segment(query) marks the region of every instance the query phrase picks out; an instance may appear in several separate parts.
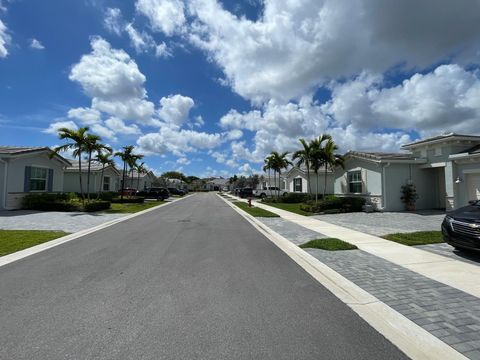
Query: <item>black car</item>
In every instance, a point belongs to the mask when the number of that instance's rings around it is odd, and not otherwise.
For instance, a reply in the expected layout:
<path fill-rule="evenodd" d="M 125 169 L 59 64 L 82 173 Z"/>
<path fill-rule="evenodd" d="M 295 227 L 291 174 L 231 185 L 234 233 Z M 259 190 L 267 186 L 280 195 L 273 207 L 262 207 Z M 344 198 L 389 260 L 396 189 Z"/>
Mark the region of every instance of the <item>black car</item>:
<path fill-rule="evenodd" d="M 138 196 L 151 199 L 151 198 L 163 201 L 169 197 L 169 191 L 165 188 L 160 187 L 156 188 L 148 188 L 142 191 L 139 191 L 135 194 Z"/>
<path fill-rule="evenodd" d="M 253 189 L 248 187 L 247 187 L 240 189 L 239 194 L 240 197 L 243 198 L 253 197 Z"/>
<path fill-rule="evenodd" d="M 168 190 L 171 195 L 178 195 L 182 196 L 186 194 L 185 193 L 183 190 L 171 187 L 169 187 Z"/>
<path fill-rule="evenodd" d="M 442 232 L 444 240 L 449 244 L 458 249 L 464 249 L 480 251 L 480 200 L 474 200 L 476 201 L 471 201 L 469 205 L 453 211 L 447 214 L 442 224 Z"/>

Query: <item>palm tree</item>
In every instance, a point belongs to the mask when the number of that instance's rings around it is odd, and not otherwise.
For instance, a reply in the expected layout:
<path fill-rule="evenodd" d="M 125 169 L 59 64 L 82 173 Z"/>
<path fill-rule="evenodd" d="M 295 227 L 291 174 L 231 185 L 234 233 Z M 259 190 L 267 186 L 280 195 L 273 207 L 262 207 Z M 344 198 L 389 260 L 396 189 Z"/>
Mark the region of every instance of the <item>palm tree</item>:
<path fill-rule="evenodd" d="M 95 160 L 100 163 L 102 164 L 102 168 L 101 175 L 100 185 L 97 197 L 98 200 L 100 198 L 100 194 L 103 189 L 104 179 L 104 170 L 106 166 L 115 166 L 115 164 L 112 158 L 112 152 L 102 153 L 102 151 L 98 152 L 96 157 Z"/>
<path fill-rule="evenodd" d="M 332 140 L 331 136 L 327 134 L 323 134 L 310 142 L 311 152 L 311 166 L 314 171 L 316 175 L 316 189 L 315 200 L 318 204 L 318 185 L 319 181 L 318 174 L 319 170 L 322 166 L 326 166 L 325 161 L 324 150 L 323 152 L 324 147 L 323 143 L 326 141 Z"/>
<path fill-rule="evenodd" d="M 327 180 L 327 169 L 329 166 L 333 173 L 336 166 L 340 166 L 344 169 L 344 158 L 340 155 L 335 153 L 336 150 L 338 150 L 338 146 L 334 142 L 332 139 L 328 139 L 327 142 L 323 148 L 323 158 L 325 169 L 324 186 L 323 197 L 324 199 L 326 194 Z"/>
<path fill-rule="evenodd" d="M 104 150 L 111 152 L 112 150 L 111 148 L 105 145 L 100 143 L 101 137 L 97 135 L 91 134 L 87 134 L 86 139 L 84 146 L 84 151 L 88 154 L 87 179 L 87 197 L 90 201 L 90 184 L 91 168 L 92 154 L 95 152 L 100 152 Z"/>
<path fill-rule="evenodd" d="M 263 171 L 266 172 L 268 169 L 268 187 L 271 188 L 271 171 L 273 168 L 273 157 L 271 153 L 270 155 L 265 158 L 264 161 Z M 274 172 L 274 185 L 276 185 L 276 172 Z"/>
<path fill-rule="evenodd" d="M 68 139 L 72 141 L 63 145 L 58 146 L 52 150 L 55 152 L 51 154 L 52 157 L 54 153 L 69 150 L 73 150 L 73 156 L 78 157 L 79 161 L 79 174 L 80 192 L 83 203 L 84 197 L 82 179 L 82 168 L 81 164 L 82 156 L 82 151 L 84 150 L 88 135 L 87 132 L 90 129 L 87 127 L 82 127 L 77 130 L 64 127 L 57 130 L 60 139 Z"/>
<path fill-rule="evenodd" d="M 127 169 L 127 163 L 132 160 L 131 159 L 134 147 L 135 146 L 131 145 L 123 147 L 123 151 L 119 151 L 114 154 L 116 156 L 120 157 L 123 162 L 122 180 L 121 199 L 123 201 L 124 190 L 125 188 L 125 177 Z"/>
<path fill-rule="evenodd" d="M 275 151 L 272 151 L 269 157 L 272 165 L 271 166 L 275 173 L 278 172 L 279 180 L 277 193 L 277 197 L 279 197 L 279 193 L 281 177 L 281 170 L 283 169 L 287 169 L 289 165 L 293 165 L 292 164 L 287 158 L 287 154 L 288 156 L 289 152 L 285 152 L 281 154 Z"/>
<path fill-rule="evenodd" d="M 296 166 L 300 168 L 302 164 L 305 164 L 307 172 L 307 186 L 309 194 L 311 194 L 310 173 L 310 166 L 312 155 L 312 149 L 310 145 L 303 139 L 299 139 L 299 140 L 303 147 L 303 149 L 299 150 L 296 151 L 292 156 L 292 160 L 297 160 L 296 165 Z"/>
<path fill-rule="evenodd" d="M 147 169 L 144 165 L 145 165 L 145 162 L 143 162 L 139 164 L 135 164 L 135 169 L 137 173 L 137 190 L 139 190 L 140 176 L 141 174 L 146 173 Z"/>

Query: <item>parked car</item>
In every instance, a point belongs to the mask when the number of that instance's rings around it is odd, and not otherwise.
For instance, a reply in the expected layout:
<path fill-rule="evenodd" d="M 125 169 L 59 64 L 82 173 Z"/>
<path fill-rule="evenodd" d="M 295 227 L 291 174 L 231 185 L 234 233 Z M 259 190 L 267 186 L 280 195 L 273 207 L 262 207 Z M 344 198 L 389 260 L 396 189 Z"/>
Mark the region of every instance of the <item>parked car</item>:
<path fill-rule="evenodd" d="M 445 242 L 458 249 L 464 249 L 480 251 L 480 200 L 469 201 L 469 205 L 458 209 L 451 212 L 446 215 L 442 224 L 442 232 Z"/>
<path fill-rule="evenodd" d="M 169 187 L 168 190 L 171 195 L 178 195 L 182 196 L 185 195 L 185 191 L 173 187 Z"/>
<path fill-rule="evenodd" d="M 135 196 L 137 192 L 137 189 L 131 188 L 124 188 L 123 191 L 123 195 L 126 196 Z M 117 192 L 121 195 L 122 193 L 122 189 L 121 189 Z"/>
<path fill-rule="evenodd" d="M 148 188 L 142 191 L 138 191 L 135 195 L 151 199 L 162 200 L 162 201 L 168 198 L 169 196 L 169 191 L 165 188 L 160 188 Z"/>
<path fill-rule="evenodd" d="M 241 189 L 240 188 L 239 195 L 242 199 L 243 198 L 253 197 L 253 189 L 249 187 L 246 187 Z"/>
<path fill-rule="evenodd" d="M 257 189 L 253 190 L 253 195 L 257 197 L 263 198 L 275 196 L 279 195 L 282 196 L 288 193 L 287 191 L 279 189 L 278 187 L 269 186 L 269 187 L 264 186 L 262 189 Z"/>

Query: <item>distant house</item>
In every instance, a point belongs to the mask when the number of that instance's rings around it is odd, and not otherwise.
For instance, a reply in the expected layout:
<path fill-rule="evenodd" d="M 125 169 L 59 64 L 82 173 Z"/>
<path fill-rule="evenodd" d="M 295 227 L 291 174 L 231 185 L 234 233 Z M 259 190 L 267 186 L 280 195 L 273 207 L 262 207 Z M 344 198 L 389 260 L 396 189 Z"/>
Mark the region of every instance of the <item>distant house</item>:
<path fill-rule="evenodd" d="M 147 172 L 138 174 L 135 170 L 126 173 L 125 182 L 125 188 L 133 188 L 139 190 L 141 190 L 152 187 L 153 184 L 157 182 L 157 178 L 151 170 Z M 122 180 L 121 176 L 119 180 Z M 121 189 L 121 182 L 120 187 Z"/>
<path fill-rule="evenodd" d="M 25 195 L 29 193 L 54 192 L 62 192 L 63 190 L 65 168 L 71 165 L 70 162 L 54 152 L 48 147 L 22 147 L 0 146 L 0 209 L 17 209 L 21 207 L 22 200 Z"/>
<path fill-rule="evenodd" d="M 325 168 L 323 167 L 318 170 L 318 176 L 313 170 L 309 169 L 310 177 L 305 166 L 293 167 L 286 172 L 282 174 L 281 189 L 290 192 L 299 192 L 308 193 L 308 177 L 310 181 L 310 191 L 313 195 L 318 190 L 319 193 L 323 193 L 325 185 Z M 327 174 L 327 181 L 326 194 L 333 194 L 333 187 L 334 179 L 332 171 L 328 169 Z M 277 179 L 276 186 L 278 186 L 278 176 Z M 317 185 L 317 178 L 318 180 L 318 188 Z"/>
<path fill-rule="evenodd" d="M 82 173 L 82 184 L 83 192 L 97 193 L 99 191 L 103 192 L 110 191 L 118 191 L 120 188 L 120 173 L 113 165 L 106 166 L 103 172 L 103 180 L 102 177 L 102 164 L 96 161 L 91 161 L 90 172 L 90 186 L 87 192 L 87 180 L 88 162 L 83 160 L 81 169 Z M 70 160 L 72 166 L 68 166 L 65 170 L 64 177 L 64 185 L 63 192 L 71 192 L 80 193 L 80 185 L 78 161 Z"/>
<path fill-rule="evenodd" d="M 231 184 L 229 183 L 229 179 L 219 178 L 213 178 L 209 180 L 208 180 L 204 186 L 204 189 L 208 191 L 220 191 L 225 188 L 229 190 L 230 190 Z"/>
<path fill-rule="evenodd" d="M 469 200 L 480 199 L 480 136 L 462 135 L 451 133 L 409 143 L 401 147 L 409 152 L 401 153 L 357 152 L 353 151 L 346 154 L 345 169 L 336 168 L 334 190 L 335 195 L 348 195 L 364 197 L 379 209 L 386 211 L 395 211 L 404 210 L 404 205 L 401 201 L 401 186 L 407 184 L 415 185 L 419 197 L 416 203 L 416 209 L 454 209 L 468 204 Z"/>
<path fill-rule="evenodd" d="M 174 178 L 166 178 L 165 181 L 167 187 L 172 187 L 178 189 L 188 189 L 187 183 L 184 181 L 180 179 Z"/>

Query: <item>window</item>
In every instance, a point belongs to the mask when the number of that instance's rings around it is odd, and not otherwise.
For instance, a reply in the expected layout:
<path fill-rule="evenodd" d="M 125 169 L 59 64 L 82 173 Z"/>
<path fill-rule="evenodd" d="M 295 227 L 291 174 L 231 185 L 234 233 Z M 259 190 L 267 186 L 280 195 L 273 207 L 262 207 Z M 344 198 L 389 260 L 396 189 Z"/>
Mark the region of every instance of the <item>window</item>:
<path fill-rule="evenodd" d="M 31 167 L 30 182 L 30 188 L 29 186 L 30 191 L 46 191 L 47 189 L 47 179 L 48 169 L 45 168 Z"/>
<path fill-rule="evenodd" d="M 295 178 L 294 181 L 294 192 L 302 192 L 302 178 Z"/>
<path fill-rule="evenodd" d="M 361 171 L 353 171 L 348 173 L 348 177 L 349 191 L 351 193 L 361 193 L 362 191 L 362 182 Z"/>
<path fill-rule="evenodd" d="M 110 177 L 106 176 L 105 175 L 103 182 L 103 191 L 109 191 L 110 189 Z"/>

